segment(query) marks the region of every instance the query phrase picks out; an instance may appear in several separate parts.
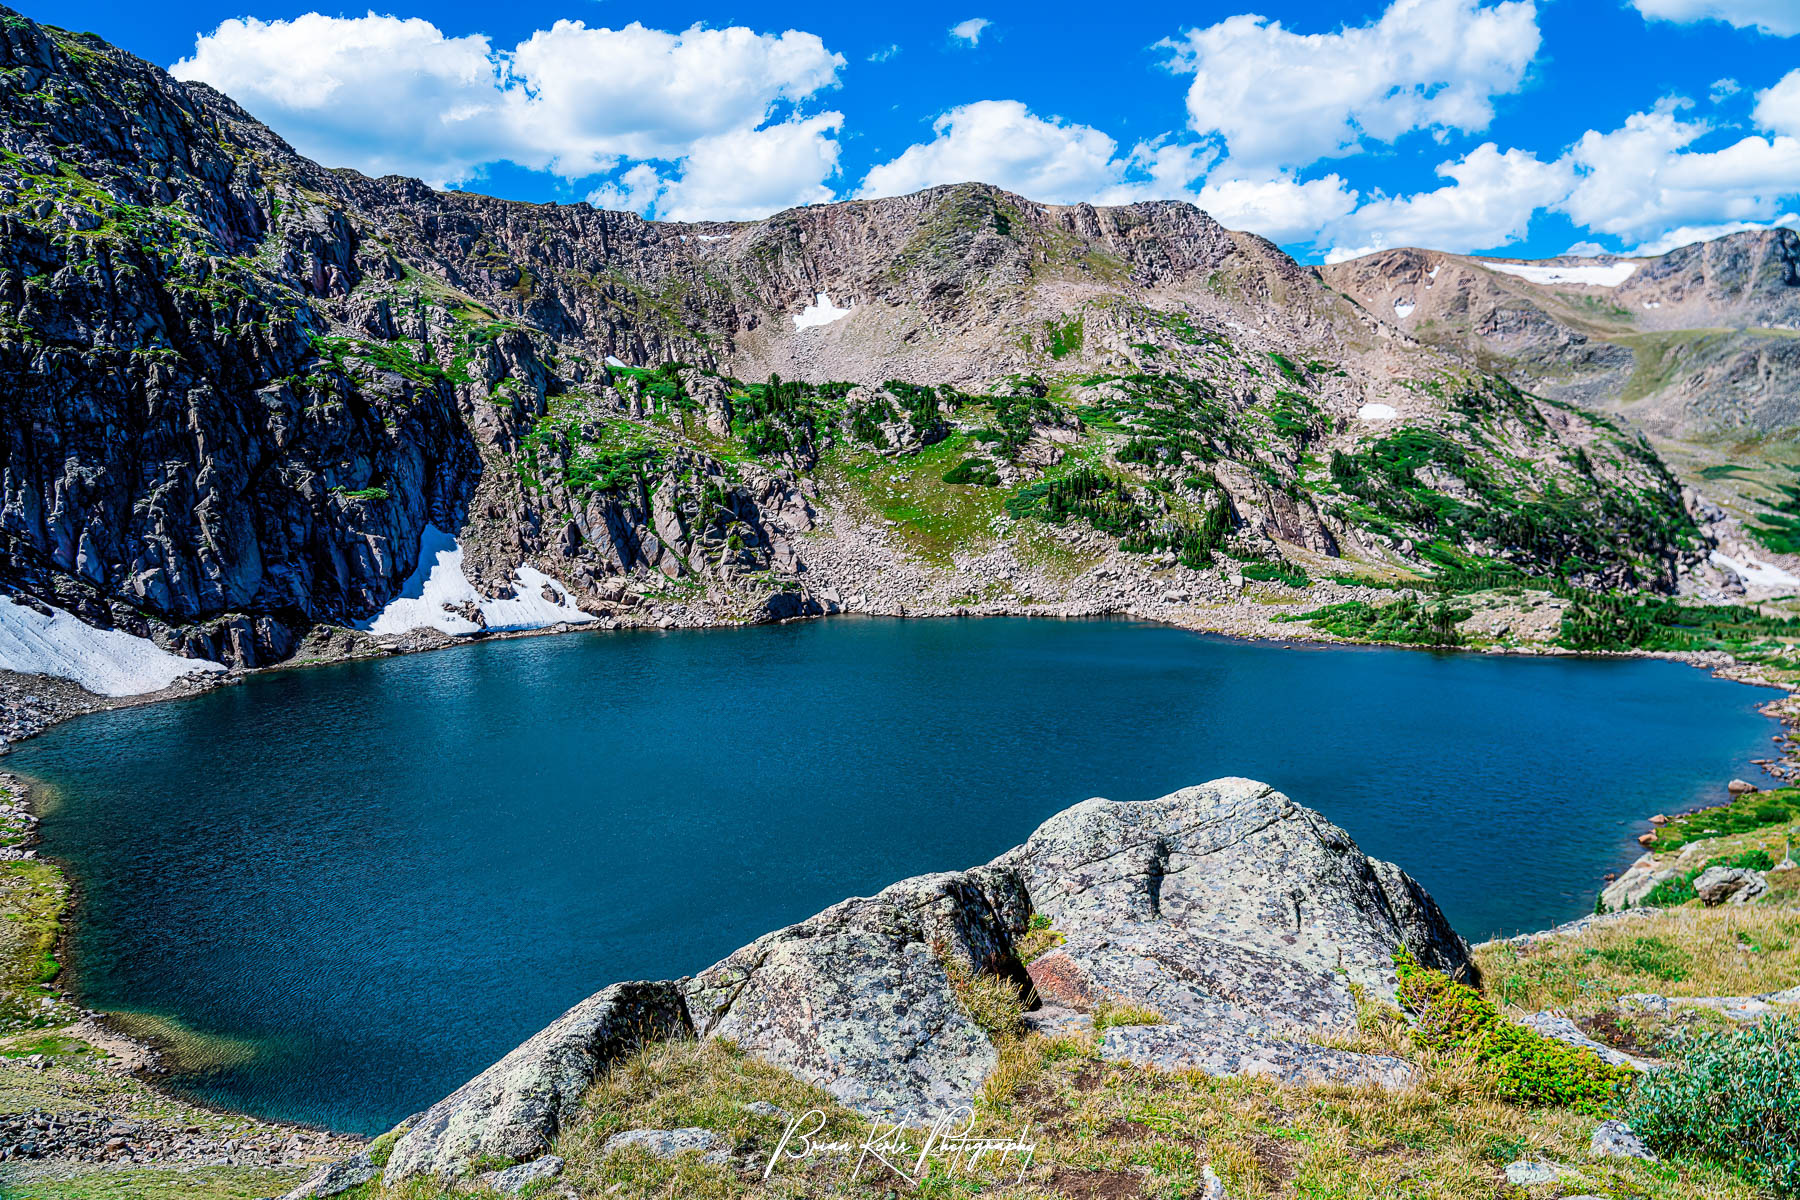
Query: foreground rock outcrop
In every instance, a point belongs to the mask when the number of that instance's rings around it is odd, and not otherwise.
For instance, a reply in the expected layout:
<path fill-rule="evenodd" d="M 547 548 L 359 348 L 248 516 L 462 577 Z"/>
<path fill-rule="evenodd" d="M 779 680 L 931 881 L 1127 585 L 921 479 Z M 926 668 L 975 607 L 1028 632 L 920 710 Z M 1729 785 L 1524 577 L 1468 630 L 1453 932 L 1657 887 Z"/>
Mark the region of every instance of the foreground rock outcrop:
<path fill-rule="evenodd" d="M 1223 778 L 1146 803 L 1088 800 L 1047 820 L 1025 843 L 980 868 L 912 878 L 762 937 L 690 980 L 616 985 L 585 1001 L 480 1076 L 406 1125 L 385 1166 L 388 1184 L 417 1176 L 456 1177 L 499 1160 L 528 1160 L 544 1153 L 582 1094 L 609 1064 L 646 1040 L 684 1035 L 730 1038 L 747 1051 L 822 1087 L 864 1115 L 921 1122 L 973 1100 L 998 1059 L 993 1043 L 959 996 L 955 980 L 986 973 L 1016 982 L 1029 1003 L 1087 1015 L 1107 1003 L 1154 1009 L 1162 1023 L 1110 1028 L 1102 1034 L 1102 1055 L 1157 1067 L 1272 1076 L 1288 1082 L 1396 1085 L 1408 1076 L 1404 1062 L 1319 1045 L 1355 1032 L 1357 990 L 1391 1002 L 1396 989 L 1392 955 L 1403 946 L 1423 965 L 1465 978 L 1474 974 L 1468 949 L 1427 894 L 1399 868 L 1364 856 L 1344 831 L 1264 784 Z M 1017 946 L 1036 918 L 1062 935 L 1062 944 L 1026 965 Z"/>

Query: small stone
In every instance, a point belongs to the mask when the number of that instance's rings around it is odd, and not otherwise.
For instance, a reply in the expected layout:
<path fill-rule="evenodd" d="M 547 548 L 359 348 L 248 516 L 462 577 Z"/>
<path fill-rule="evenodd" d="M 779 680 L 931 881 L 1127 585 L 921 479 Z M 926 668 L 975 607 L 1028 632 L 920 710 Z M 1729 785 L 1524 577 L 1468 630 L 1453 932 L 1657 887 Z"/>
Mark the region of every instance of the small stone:
<path fill-rule="evenodd" d="M 1505 1175 L 1508 1183 L 1517 1186 L 1554 1182 L 1559 1178 L 1560 1172 L 1556 1164 L 1541 1160 L 1520 1160 L 1505 1165 Z"/>
<path fill-rule="evenodd" d="M 787 1115 L 785 1110 L 767 1101 L 755 1100 L 742 1105 L 745 1110 L 757 1115 L 775 1118 L 783 1118 Z"/>
<path fill-rule="evenodd" d="M 1229 1194 L 1220 1178 L 1209 1163 L 1203 1166 L 1202 1185 L 1198 1200 L 1229 1200 Z"/>
<path fill-rule="evenodd" d="M 1622 1121 L 1609 1120 L 1600 1122 L 1593 1133 L 1590 1145 L 1590 1154 L 1600 1158 L 1632 1158 L 1654 1161 L 1655 1157 L 1639 1136 Z"/>
<path fill-rule="evenodd" d="M 1728 793 L 1734 796 L 1740 796 L 1754 793 L 1759 790 L 1755 785 L 1740 779 L 1733 779 L 1727 786 Z"/>
<path fill-rule="evenodd" d="M 515 1195 L 521 1193 L 531 1184 L 556 1178 L 562 1173 L 565 1164 L 562 1158 L 552 1155 L 548 1155 L 538 1159 L 482 1175 L 479 1180 L 487 1187 L 503 1194 Z"/>
<path fill-rule="evenodd" d="M 365 1153 L 318 1168 L 303 1182 L 284 1196 L 281 1200 L 322 1200 L 339 1195 L 375 1179 L 381 1172 Z"/>
<path fill-rule="evenodd" d="M 715 1150 L 720 1140 L 715 1132 L 699 1127 L 686 1127 L 668 1131 L 644 1129 L 624 1131 L 609 1138 L 602 1148 L 602 1157 L 630 1147 L 638 1147 L 657 1158 L 671 1158 L 682 1153 L 695 1152 L 707 1153 Z"/>

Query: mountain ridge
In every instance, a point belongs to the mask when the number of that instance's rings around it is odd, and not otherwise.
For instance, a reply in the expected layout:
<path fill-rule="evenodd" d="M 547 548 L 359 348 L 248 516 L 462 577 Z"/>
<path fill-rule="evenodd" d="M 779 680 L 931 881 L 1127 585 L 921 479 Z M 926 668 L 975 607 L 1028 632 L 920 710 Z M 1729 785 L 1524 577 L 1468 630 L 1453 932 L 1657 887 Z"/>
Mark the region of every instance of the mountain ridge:
<path fill-rule="evenodd" d="M 0 566 L 10 590 L 185 654 L 247 667 L 368 647 L 366 630 L 414 574 L 428 528 L 456 535 L 461 566 L 481 596 L 505 599 L 543 573 L 546 603 L 625 624 L 765 620 L 837 611 L 1130 611 L 1197 600 L 1250 607 L 1240 563 L 1271 579 L 1308 579 L 1305 564 L 1375 577 L 1492 565 L 1582 584 L 1676 589 L 1684 578 L 1718 579 L 1675 477 L 1635 435 L 1572 404 L 1527 395 L 1451 348 L 1427 346 L 1262 238 L 1230 231 L 1185 201 L 1048 207 L 981 184 L 789 210 L 757 222 L 664 223 L 581 205 L 532 205 L 318 166 L 211 87 L 183 82 L 94 38 L 51 30 L 8 11 L 0 20 L 0 368 L 24 382 L 8 396 Z M 440 621 L 484 625 L 479 604 Z"/>

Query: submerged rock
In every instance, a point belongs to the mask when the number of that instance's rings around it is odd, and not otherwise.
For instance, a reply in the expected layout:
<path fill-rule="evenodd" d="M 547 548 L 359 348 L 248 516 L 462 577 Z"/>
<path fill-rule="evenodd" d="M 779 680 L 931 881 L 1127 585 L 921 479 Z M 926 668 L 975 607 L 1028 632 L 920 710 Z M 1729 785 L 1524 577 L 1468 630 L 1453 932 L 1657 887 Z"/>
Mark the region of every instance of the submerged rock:
<path fill-rule="evenodd" d="M 464 1086 L 420 1115 L 394 1146 L 383 1177 L 388 1185 L 416 1176 L 452 1178 L 469 1173 L 474 1163 L 484 1160 L 523 1160 L 542 1154 L 588 1088 L 610 1064 L 642 1043 L 687 1033 L 689 1026 L 677 987 L 670 983 L 616 983 L 582 1002 Z"/>

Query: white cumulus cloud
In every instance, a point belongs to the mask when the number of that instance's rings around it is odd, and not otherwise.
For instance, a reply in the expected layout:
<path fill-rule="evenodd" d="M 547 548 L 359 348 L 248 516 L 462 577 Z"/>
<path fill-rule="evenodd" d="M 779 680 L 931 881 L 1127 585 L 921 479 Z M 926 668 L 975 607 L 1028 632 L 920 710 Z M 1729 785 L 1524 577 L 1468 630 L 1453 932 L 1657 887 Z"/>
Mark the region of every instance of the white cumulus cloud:
<path fill-rule="evenodd" d="M 1800 137 L 1800 69 L 1794 69 L 1770 88 L 1757 94 L 1754 118 L 1762 128 L 1778 133 Z"/>
<path fill-rule="evenodd" d="M 1654 243 L 1685 227 L 1710 227 L 1769 221 L 1783 210 L 1784 201 L 1800 193 L 1800 138 L 1783 134 L 1746 136 L 1717 150 L 1692 150 L 1691 145 L 1713 130 L 1703 121 L 1682 119 L 1683 103 L 1670 99 L 1647 111 L 1633 114 L 1611 132 L 1587 131 L 1566 156 L 1577 171 L 1577 181 L 1568 199 L 1558 206 L 1580 226 L 1624 239 Z"/>
<path fill-rule="evenodd" d="M 1766 33 L 1782 36 L 1800 35 L 1800 6 L 1792 0 L 1632 0 L 1633 4 L 1646 18 L 1681 23 L 1690 23 L 1706 20 L 1717 20 L 1742 28 L 1754 28 Z"/>
<path fill-rule="evenodd" d="M 1542 161 L 1530 152 L 1514 148 L 1502 152 L 1491 142 L 1481 145 L 1461 159 L 1438 164 L 1437 173 L 1451 182 L 1442 187 L 1408 196 L 1375 198 L 1329 227 L 1333 238 L 1355 240 L 1355 254 L 1406 245 L 1462 252 L 1499 246 L 1525 238 L 1534 213 L 1567 197 L 1574 182 L 1574 169 L 1564 160 Z"/>
<path fill-rule="evenodd" d="M 1116 140 L 1097 128 L 1038 117 L 1016 100 L 988 100 L 960 106 L 942 114 L 933 124 L 933 140 L 909 147 L 895 159 L 871 168 L 862 184 L 861 196 L 900 195 L 934 185 L 975 181 L 990 183 L 1035 200 L 1056 203 L 1090 200 L 1121 183 L 1128 163 L 1119 157 Z"/>
<path fill-rule="evenodd" d="M 836 169 L 838 113 L 801 117 L 794 107 L 836 85 L 844 61 L 812 33 L 693 27 L 675 34 L 634 23 L 616 30 L 563 20 L 503 52 L 481 36 L 450 37 L 426 20 L 376 16 L 341 18 L 312 13 L 290 20 L 229 19 L 197 40 L 194 53 L 171 68 L 176 77 L 206 82 L 228 93 L 312 158 L 377 174 L 412 174 L 438 185 L 477 179 L 489 165 L 503 161 L 576 179 L 628 168 L 604 190 L 617 197 L 655 195 L 692 212 L 699 195 L 684 173 L 694 170 L 717 182 L 721 215 L 760 201 L 776 207 L 820 198 L 823 182 Z M 739 173 L 723 179 L 718 162 L 739 155 Z M 629 164 L 655 161 L 648 173 Z"/>
<path fill-rule="evenodd" d="M 1366 141 L 1388 142 L 1416 129 L 1480 131 L 1493 119 L 1493 97 L 1518 90 L 1541 42 L 1533 0 L 1509 0 L 1488 6 L 1477 0 L 1394 0 L 1377 20 L 1327 33 L 1300 34 L 1267 17 L 1244 13 L 1163 43 L 1172 53 L 1170 68 L 1195 75 L 1187 95 L 1189 125 L 1197 132 L 1222 136 L 1232 158 L 1246 164 L 1295 167 L 1357 150 Z"/>
<path fill-rule="evenodd" d="M 1255 233 L 1276 242 L 1310 241 L 1323 228 L 1355 210 L 1358 194 L 1339 176 L 1333 173 L 1322 178 L 1301 182 L 1286 174 L 1262 178 L 1229 177 L 1208 179 L 1192 200 L 1226 227 Z"/>
<path fill-rule="evenodd" d="M 973 17 L 960 22 L 950 28 L 949 32 L 951 37 L 970 46 L 977 46 L 984 31 L 993 24 L 989 19 L 981 17 Z"/>

